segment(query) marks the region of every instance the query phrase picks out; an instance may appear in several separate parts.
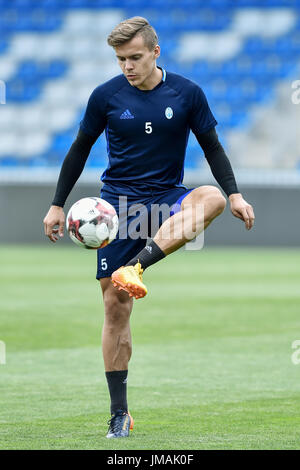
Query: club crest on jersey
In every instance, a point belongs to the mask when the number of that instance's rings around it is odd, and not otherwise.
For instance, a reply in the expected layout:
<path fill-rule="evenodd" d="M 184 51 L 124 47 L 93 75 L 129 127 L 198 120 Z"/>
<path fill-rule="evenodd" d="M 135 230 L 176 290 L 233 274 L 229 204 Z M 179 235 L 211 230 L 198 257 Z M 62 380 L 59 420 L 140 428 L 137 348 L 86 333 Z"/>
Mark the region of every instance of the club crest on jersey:
<path fill-rule="evenodd" d="M 165 110 L 165 115 L 167 119 L 171 119 L 173 116 L 173 111 L 171 107 L 167 107 Z"/>

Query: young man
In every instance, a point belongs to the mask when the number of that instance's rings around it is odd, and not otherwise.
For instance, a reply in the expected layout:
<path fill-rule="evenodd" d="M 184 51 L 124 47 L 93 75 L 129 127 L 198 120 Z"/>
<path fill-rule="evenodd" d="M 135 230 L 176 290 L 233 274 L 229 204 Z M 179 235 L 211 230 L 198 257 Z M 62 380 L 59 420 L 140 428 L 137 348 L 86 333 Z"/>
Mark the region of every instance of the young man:
<path fill-rule="evenodd" d="M 129 360 L 131 356 L 131 337 L 129 320 L 133 305 L 132 297 L 139 298 L 147 294 L 147 290 L 142 281 L 142 271 L 179 248 L 205 228 L 224 210 L 226 201 L 220 190 L 213 186 L 202 186 L 189 191 L 182 185 L 185 152 L 190 129 L 195 134 L 204 152 L 214 176 L 228 197 L 233 215 L 244 221 L 247 229 L 251 229 L 254 222 L 254 211 L 238 191 L 230 163 L 218 139 L 215 129 L 216 123 L 202 90 L 194 83 L 178 75 L 167 72 L 155 64 L 161 52 L 155 31 L 144 18 L 135 17 L 118 24 L 108 37 L 108 44 L 114 48 L 120 66 L 123 73 L 96 88 L 91 95 L 78 135 L 64 161 L 59 178 L 53 203 L 44 220 L 45 233 L 53 243 L 63 234 L 65 217 L 63 207 L 70 192 L 82 171 L 92 146 L 104 130 L 106 134 L 109 164 L 102 176 L 103 186 L 100 195 L 119 211 L 119 196 L 127 197 L 127 210 L 140 203 L 145 209 L 145 221 L 149 219 L 152 204 L 167 204 L 172 210 L 157 232 L 147 247 L 145 238 L 119 237 L 106 247 L 98 251 L 98 275 L 103 293 L 105 315 L 102 338 L 102 348 L 107 380 L 111 399 L 111 420 L 107 437 L 127 437 L 133 422 L 128 412 L 126 386 Z M 127 221 L 129 225 L 134 218 L 130 216 Z M 199 206 L 203 208 L 203 212 L 196 211 Z"/>

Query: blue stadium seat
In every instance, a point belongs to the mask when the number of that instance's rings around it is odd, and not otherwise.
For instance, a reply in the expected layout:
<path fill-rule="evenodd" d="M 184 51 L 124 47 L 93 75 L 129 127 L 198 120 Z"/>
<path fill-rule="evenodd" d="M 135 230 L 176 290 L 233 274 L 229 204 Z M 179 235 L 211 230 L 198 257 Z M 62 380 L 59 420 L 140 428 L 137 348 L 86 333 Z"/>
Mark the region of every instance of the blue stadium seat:
<path fill-rule="evenodd" d="M 53 149 L 59 152 L 60 153 L 67 153 L 67 152 L 69 148 L 72 144 L 73 140 L 74 140 L 72 136 L 68 134 L 61 134 L 59 135 L 58 135 L 54 138 L 52 143 Z"/>
<path fill-rule="evenodd" d="M 22 79 L 27 80 L 28 78 L 33 79 L 38 77 L 39 73 L 39 66 L 36 62 L 32 61 L 27 61 L 22 63 L 21 63 L 17 72 L 17 76 Z"/>
<path fill-rule="evenodd" d="M 9 3 L 11 7 L 15 8 L 19 10 L 31 10 L 35 5 L 35 3 L 31 0 L 11 0 Z M 8 1 L 7 3 L 6 1 L 6 7 L 7 5 Z M 4 1 L 3 3 L 5 3 Z"/>
<path fill-rule="evenodd" d="M 6 98 L 7 102 L 22 102 L 31 101 L 35 99 L 39 96 L 40 92 L 40 87 L 33 83 L 25 83 L 19 79 L 13 79 L 6 84 Z"/>
<path fill-rule="evenodd" d="M 0 54 L 4 53 L 6 50 L 8 46 L 9 42 L 9 40 L 4 38 L 5 37 L 1 38 L 0 39 Z"/>
<path fill-rule="evenodd" d="M 0 167 L 15 167 L 19 166 L 19 159 L 13 156 L 4 156 L 0 158 Z"/>
<path fill-rule="evenodd" d="M 56 60 L 45 64 L 42 69 L 42 72 L 45 77 L 50 78 L 57 78 L 61 76 L 66 72 L 68 68 L 68 64 L 64 61 L 60 60 Z"/>
<path fill-rule="evenodd" d="M 276 39 L 272 39 L 266 40 L 260 37 L 251 37 L 245 41 L 244 47 L 243 49 L 244 53 L 256 57 L 254 56 L 259 56 L 267 54 L 276 52 Z"/>
<path fill-rule="evenodd" d="M 22 10 L 15 8 L 10 8 L 4 10 L 0 18 L 0 22 L 1 30 L 7 33 L 15 33 L 29 31 L 51 32 L 61 26 L 62 20 L 62 16 L 58 12 L 38 9 L 32 9 Z"/>
<path fill-rule="evenodd" d="M 186 156 L 185 161 L 185 169 L 196 169 L 200 167 L 203 160 L 203 156 L 201 155 L 201 151 L 200 146 L 198 150 L 192 150 L 189 148 L 187 148 Z"/>
<path fill-rule="evenodd" d="M 52 11 L 50 10 L 58 11 L 62 9 L 64 10 L 65 9 L 68 7 L 68 3 L 65 1 L 62 2 L 61 0 L 39 0 L 40 8 L 46 9 Z"/>
<path fill-rule="evenodd" d="M 62 61 L 56 61 L 41 63 L 39 63 L 32 60 L 30 61 L 25 61 L 21 63 L 14 77 L 7 81 L 7 102 L 23 102 L 35 100 L 39 96 L 45 81 L 62 76 L 64 74 L 68 67 L 66 63 Z"/>

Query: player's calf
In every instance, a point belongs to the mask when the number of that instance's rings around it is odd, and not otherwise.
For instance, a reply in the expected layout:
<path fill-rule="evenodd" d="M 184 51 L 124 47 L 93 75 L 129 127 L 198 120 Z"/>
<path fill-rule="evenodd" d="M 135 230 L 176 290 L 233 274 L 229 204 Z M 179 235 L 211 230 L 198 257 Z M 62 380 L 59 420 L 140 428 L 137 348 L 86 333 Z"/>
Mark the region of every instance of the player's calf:
<path fill-rule="evenodd" d="M 128 363 L 130 359 L 132 350 L 130 327 L 130 315 L 132 310 L 133 302 L 125 292 L 120 292 L 113 288 L 110 278 L 101 279 L 101 283 L 103 294 L 105 315 L 102 336 L 102 347 L 105 366 L 106 371 L 124 370 L 128 368 Z"/>

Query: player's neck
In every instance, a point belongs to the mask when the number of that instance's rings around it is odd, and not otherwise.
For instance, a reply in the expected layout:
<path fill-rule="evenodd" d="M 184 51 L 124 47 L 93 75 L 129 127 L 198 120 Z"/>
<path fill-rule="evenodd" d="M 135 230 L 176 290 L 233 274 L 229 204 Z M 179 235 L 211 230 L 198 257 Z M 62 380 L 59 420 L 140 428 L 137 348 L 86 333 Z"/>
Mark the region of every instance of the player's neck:
<path fill-rule="evenodd" d="M 140 89 L 140 90 L 145 91 L 154 89 L 157 85 L 161 82 L 163 74 L 162 70 L 156 66 L 152 74 L 140 85 L 136 87 Z"/>

